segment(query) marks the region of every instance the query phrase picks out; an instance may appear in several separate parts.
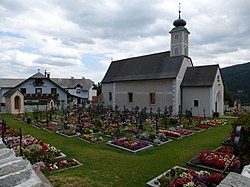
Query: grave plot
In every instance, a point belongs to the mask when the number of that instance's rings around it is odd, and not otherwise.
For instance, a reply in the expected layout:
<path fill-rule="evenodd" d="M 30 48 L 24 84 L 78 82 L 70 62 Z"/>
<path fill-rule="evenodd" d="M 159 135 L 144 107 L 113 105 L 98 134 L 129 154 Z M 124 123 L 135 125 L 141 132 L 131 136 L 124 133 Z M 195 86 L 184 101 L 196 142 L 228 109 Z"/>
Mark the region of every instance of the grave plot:
<path fill-rule="evenodd" d="M 150 144 L 154 145 L 155 146 L 160 146 L 172 141 L 173 140 L 169 138 L 163 133 L 158 133 L 158 134 L 154 132 L 147 132 L 140 134 L 136 135 L 136 139 L 142 141 L 146 141 Z"/>
<path fill-rule="evenodd" d="M 81 163 L 75 159 L 61 160 L 61 159 L 52 163 L 42 163 L 39 165 L 37 165 L 37 169 L 39 169 L 44 173 L 49 172 L 62 171 L 67 169 L 71 169 L 77 167 L 82 166 L 82 163 Z"/>
<path fill-rule="evenodd" d="M 121 138 L 123 139 L 112 140 L 107 142 L 107 144 L 114 147 L 119 148 L 123 150 L 130 151 L 128 152 L 136 153 L 143 150 L 147 149 L 151 147 L 153 147 L 153 145 L 150 145 L 148 142 L 144 141 L 139 141 L 134 139 L 126 138 Z"/>
<path fill-rule="evenodd" d="M 159 130 L 159 133 L 163 133 L 164 134 L 168 137 L 172 139 L 176 139 L 177 140 L 182 138 L 181 134 L 177 132 L 169 130 Z"/>
<path fill-rule="evenodd" d="M 55 122 L 53 122 L 49 123 L 47 126 L 47 124 L 43 126 L 43 129 L 49 132 L 55 132 L 59 131 L 62 127 L 59 123 Z"/>
<path fill-rule="evenodd" d="M 81 134 L 75 131 L 68 130 L 64 130 L 62 131 L 57 131 L 56 133 L 65 137 L 69 138 L 81 136 L 79 135 Z"/>
<path fill-rule="evenodd" d="M 6 137 L 5 140 L 6 142 L 10 141 L 12 142 L 11 146 L 15 152 L 16 156 L 21 156 L 29 160 L 31 164 L 33 164 L 35 169 L 40 169 L 45 172 L 48 171 L 55 171 L 59 170 L 66 169 L 82 165 L 81 163 L 74 159 L 66 159 L 66 155 L 59 150 L 55 147 L 50 144 L 47 144 L 40 140 L 38 140 L 30 135 L 26 135 L 22 136 L 22 143 L 20 143 L 20 137 Z M 21 147 L 20 149 L 20 145 L 22 145 Z"/>
<path fill-rule="evenodd" d="M 225 153 L 229 154 L 233 154 L 234 150 L 233 147 L 227 146 L 222 146 L 218 147 L 216 150 L 215 148 L 215 152 Z"/>
<path fill-rule="evenodd" d="M 190 130 L 186 129 L 179 129 L 174 132 L 176 132 L 180 134 L 181 134 L 182 137 L 187 137 L 191 135 L 195 134 L 195 131 Z"/>
<path fill-rule="evenodd" d="M 224 178 L 221 174 L 217 173 L 211 174 L 207 171 L 197 171 L 177 166 L 175 166 L 162 174 L 147 182 L 147 186 L 150 187 L 159 187 L 168 186 L 172 187 L 183 186 L 209 186 L 209 187 L 218 185 L 223 179 Z"/>
<path fill-rule="evenodd" d="M 233 172 L 237 172 L 239 169 L 240 165 L 240 161 L 238 157 L 237 156 L 231 164 L 231 160 L 233 159 L 233 154 L 227 153 L 218 152 L 214 151 L 206 151 L 204 152 L 200 152 L 198 156 L 195 157 L 188 162 L 186 163 L 189 165 L 198 167 L 202 168 L 207 169 L 218 172 L 223 172 L 223 170 L 228 166 L 226 165 L 230 164 L 228 171 Z"/>
<path fill-rule="evenodd" d="M 21 154 L 25 157 L 33 164 L 37 162 L 49 162 L 54 159 L 66 158 L 66 155 L 64 154 L 58 149 L 52 145 L 51 144 L 47 144 L 42 141 L 37 139 L 30 135 L 25 135 L 23 136 L 22 137 L 22 143 L 20 143 L 20 137 L 18 136 L 9 136 L 5 138 L 5 142 L 10 142 L 10 147 L 12 147 L 15 152 L 17 156 L 21 156 Z M 22 145 L 21 149 L 20 145 Z"/>
<path fill-rule="evenodd" d="M 85 141 L 85 142 L 93 144 L 103 142 L 104 140 L 102 136 L 102 134 L 101 136 L 98 132 L 97 134 L 83 134 L 78 137 L 78 139 L 82 140 L 80 141 Z"/>

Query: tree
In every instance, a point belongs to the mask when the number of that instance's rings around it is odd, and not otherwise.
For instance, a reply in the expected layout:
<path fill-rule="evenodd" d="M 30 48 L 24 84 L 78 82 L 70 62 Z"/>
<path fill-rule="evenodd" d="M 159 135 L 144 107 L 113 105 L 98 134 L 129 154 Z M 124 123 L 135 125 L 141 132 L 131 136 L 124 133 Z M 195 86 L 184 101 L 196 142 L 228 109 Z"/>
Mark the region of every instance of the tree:
<path fill-rule="evenodd" d="M 93 84 L 93 89 L 96 90 L 97 90 L 97 96 L 99 96 L 102 92 L 102 85 L 99 81 L 97 84 Z"/>
<path fill-rule="evenodd" d="M 229 105 L 229 106 L 233 106 L 234 100 L 234 98 L 231 91 L 230 91 L 226 85 L 225 84 L 224 91 L 224 100 L 227 101 L 228 101 Z"/>

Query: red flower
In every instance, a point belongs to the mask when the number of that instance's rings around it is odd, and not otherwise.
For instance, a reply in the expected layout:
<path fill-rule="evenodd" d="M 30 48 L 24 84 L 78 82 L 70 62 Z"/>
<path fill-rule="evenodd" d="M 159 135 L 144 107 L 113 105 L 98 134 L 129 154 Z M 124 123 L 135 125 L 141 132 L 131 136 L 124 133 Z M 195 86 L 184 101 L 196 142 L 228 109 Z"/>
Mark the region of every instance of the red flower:
<path fill-rule="evenodd" d="M 206 165 L 220 169 L 224 169 L 230 162 L 232 158 L 233 155 L 231 154 L 215 152 L 200 152 L 199 157 L 200 161 Z M 236 158 L 230 166 L 234 168 L 239 167 L 240 163 L 239 158 Z"/>

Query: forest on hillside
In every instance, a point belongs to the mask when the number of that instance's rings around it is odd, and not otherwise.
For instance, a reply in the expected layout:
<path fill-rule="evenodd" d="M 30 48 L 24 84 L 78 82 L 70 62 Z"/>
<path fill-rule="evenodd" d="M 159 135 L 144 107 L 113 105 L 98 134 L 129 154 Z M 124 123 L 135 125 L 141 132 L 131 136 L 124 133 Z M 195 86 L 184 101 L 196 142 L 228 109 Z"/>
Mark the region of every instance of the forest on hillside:
<path fill-rule="evenodd" d="M 250 84 L 250 62 L 248 62 L 248 63 L 236 65 L 224 68 L 221 69 L 221 71 L 223 79 L 225 86 L 225 101 L 229 101 L 230 104 L 232 104 L 233 100 L 240 99 L 242 105 L 250 105 L 250 87 L 249 82 Z"/>

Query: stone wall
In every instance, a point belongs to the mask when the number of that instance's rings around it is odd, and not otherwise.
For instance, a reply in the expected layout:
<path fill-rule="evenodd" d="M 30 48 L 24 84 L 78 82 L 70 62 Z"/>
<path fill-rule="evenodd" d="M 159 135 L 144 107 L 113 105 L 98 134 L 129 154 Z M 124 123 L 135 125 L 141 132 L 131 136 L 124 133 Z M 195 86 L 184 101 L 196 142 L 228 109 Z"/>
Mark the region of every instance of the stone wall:
<path fill-rule="evenodd" d="M 32 168 L 32 166 L 29 161 L 24 159 L 21 157 L 16 157 L 14 151 L 8 148 L 6 148 L 5 143 L 4 145 L 1 138 L 0 140 L 0 186 L 7 187 L 51 187 L 52 185 L 48 182 L 49 183 L 42 182 L 38 175 L 35 172 Z"/>

